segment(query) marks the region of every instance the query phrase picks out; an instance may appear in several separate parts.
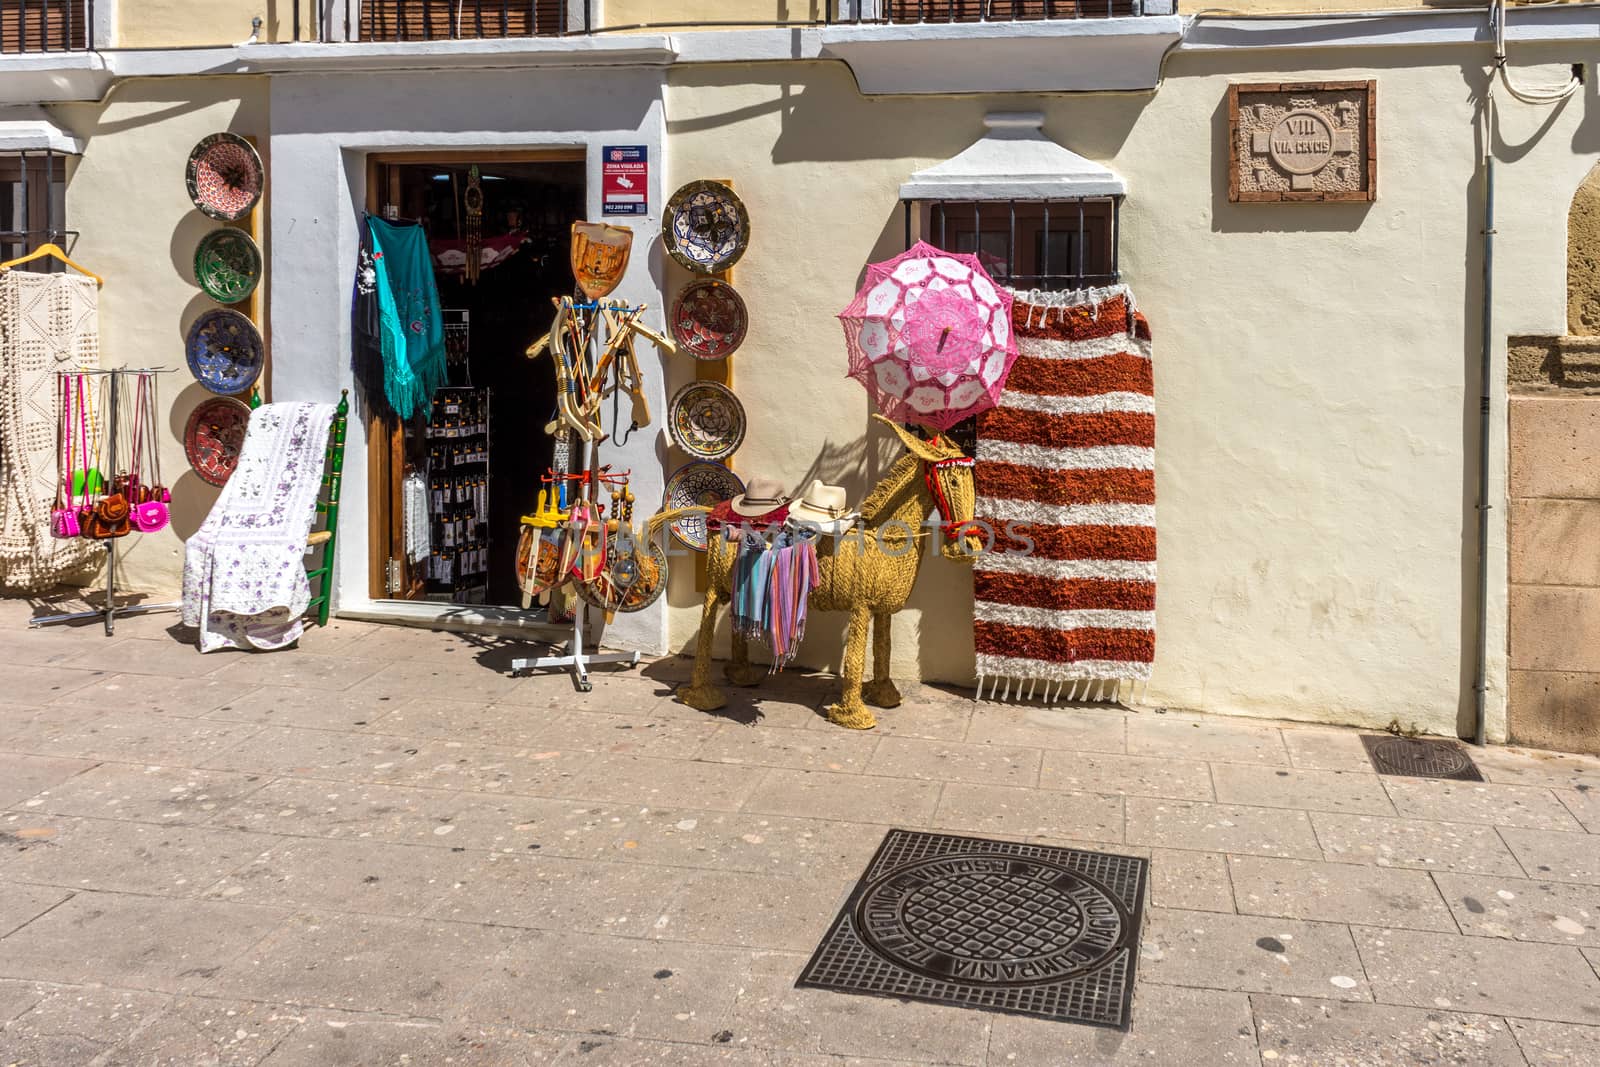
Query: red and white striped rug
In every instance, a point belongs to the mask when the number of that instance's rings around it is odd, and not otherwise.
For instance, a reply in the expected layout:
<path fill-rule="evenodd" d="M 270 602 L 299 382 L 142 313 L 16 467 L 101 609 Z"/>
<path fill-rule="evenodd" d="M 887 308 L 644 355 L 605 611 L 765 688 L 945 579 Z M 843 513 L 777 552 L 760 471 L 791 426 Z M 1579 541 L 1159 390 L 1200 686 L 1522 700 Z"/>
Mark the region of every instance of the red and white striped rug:
<path fill-rule="evenodd" d="M 980 697 L 985 679 L 1041 683 L 1096 682 L 1149 679 L 1154 654 L 1156 573 L 1153 380 L 1149 328 L 1125 285 L 1079 293 L 1018 295 L 1012 315 L 1020 351 L 997 407 L 979 417 L 976 459 L 977 517 L 995 530 L 995 546 L 975 563 L 975 637 Z"/>

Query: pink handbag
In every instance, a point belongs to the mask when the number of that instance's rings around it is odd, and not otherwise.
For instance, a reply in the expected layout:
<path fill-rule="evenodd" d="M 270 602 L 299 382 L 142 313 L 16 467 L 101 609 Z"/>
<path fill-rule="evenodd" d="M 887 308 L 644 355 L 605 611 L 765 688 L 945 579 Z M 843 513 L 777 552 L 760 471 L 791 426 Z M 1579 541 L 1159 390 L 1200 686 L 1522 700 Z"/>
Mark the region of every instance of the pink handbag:
<path fill-rule="evenodd" d="M 131 483 L 133 507 L 132 520 L 134 528 L 143 533 L 156 533 L 170 523 L 170 493 L 161 483 L 159 467 L 159 446 L 154 427 L 154 402 L 153 387 L 148 384 L 147 376 L 141 375 L 138 382 L 135 416 L 135 444 L 131 472 L 136 484 Z M 146 479 L 146 459 L 154 477 Z"/>
<path fill-rule="evenodd" d="M 64 452 L 65 466 L 60 472 L 55 503 L 51 510 L 51 533 L 53 537 L 64 539 L 82 536 L 81 507 L 76 501 L 72 486 L 73 478 L 73 439 L 74 419 L 71 389 L 67 375 L 58 375 L 61 392 L 62 412 L 61 427 L 64 446 L 58 456 Z M 78 427 L 84 440 L 84 463 L 87 467 L 86 431 L 79 412 Z"/>

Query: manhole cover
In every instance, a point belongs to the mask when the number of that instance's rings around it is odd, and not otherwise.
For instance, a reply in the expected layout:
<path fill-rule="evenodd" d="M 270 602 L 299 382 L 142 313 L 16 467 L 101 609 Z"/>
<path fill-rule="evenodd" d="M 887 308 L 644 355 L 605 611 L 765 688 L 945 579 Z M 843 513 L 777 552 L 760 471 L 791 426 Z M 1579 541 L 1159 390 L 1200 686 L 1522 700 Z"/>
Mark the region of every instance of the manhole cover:
<path fill-rule="evenodd" d="M 1127 1026 L 1148 864 L 1144 859 L 1019 843 L 891 830 L 796 985 L 927 1001 L 1109 1026 Z"/>
<path fill-rule="evenodd" d="M 1361 735 L 1369 757 L 1378 774 L 1469 781 L 1483 781 L 1481 773 L 1461 746 L 1449 739 L 1399 737 L 1388 735 Z"/>

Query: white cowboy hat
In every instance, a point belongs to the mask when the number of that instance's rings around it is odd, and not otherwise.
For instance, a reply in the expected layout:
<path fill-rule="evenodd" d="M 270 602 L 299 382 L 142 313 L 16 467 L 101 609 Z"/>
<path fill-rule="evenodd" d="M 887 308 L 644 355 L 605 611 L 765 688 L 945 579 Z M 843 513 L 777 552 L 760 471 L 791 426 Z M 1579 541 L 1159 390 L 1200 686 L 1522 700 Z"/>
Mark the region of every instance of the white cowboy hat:
<path fill-rule="evenodd" d="M 791 522 L 819 529 L 823 534 L 837 534 L 851 528 L 860 516 L 849 508 L 846 489 L 840 486 L 828 485 L 817 479 L 812 482 L 800 499 L 790 505 L 788 514 Z"/>
<path fill-rule="evenodd" d="M 734 514 L 752 518 L 765 516 L 783 507 L 790 500 L 781 483 L 774 479 L 756 475 L 746 482 L 745 492 L 732 498 L 728 505 Z"/>

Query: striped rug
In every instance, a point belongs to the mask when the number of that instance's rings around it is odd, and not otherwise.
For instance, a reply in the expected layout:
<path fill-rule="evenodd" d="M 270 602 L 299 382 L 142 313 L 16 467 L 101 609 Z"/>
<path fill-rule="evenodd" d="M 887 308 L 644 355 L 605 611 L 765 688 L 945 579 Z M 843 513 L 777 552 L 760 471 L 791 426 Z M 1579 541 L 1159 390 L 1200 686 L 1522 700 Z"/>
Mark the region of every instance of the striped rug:
<path fill-rule="evenodd" d="M 977 516 L 996 531 L 995 547 L 975 564 L 975 637 L 980 697 L 985 679 L 1041 683 L 1094 682 L 1148 680 L 1153 659 L 1156 580 L 1153 378 L 1148 324 L 1124 285 L 1078 293 L 1017 295 L 1012 315 L 1020 351 L 997 407 L 979 417 L 976 470 Z"/>

